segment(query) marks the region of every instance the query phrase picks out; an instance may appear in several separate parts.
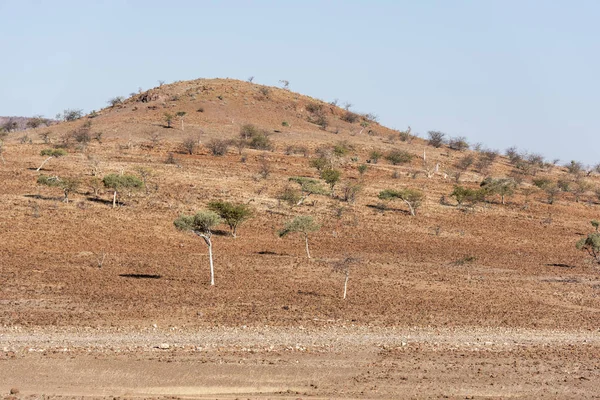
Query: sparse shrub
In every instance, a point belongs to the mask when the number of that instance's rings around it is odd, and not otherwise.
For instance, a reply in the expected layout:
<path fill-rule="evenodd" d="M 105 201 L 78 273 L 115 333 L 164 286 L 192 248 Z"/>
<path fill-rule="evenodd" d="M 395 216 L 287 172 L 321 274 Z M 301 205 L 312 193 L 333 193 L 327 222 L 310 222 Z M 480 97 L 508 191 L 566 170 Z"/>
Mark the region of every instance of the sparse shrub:
<path fill-rule="evenodd" d="M 287 203 L 288 205 L 293 206 L 297 205 L 302 199 L 302 195 L 300 191 L 289 186 L 287 186 L 278 194 L 277 199 L 278 199 Z"/>
<path fill-rule="evenodd" d="M 344 121 L 352 124 L 357 122 L 360 118 L 361 117 L 357 114 L 348 110 L 342 115 L 341 119 Z"/>
<path fill-rule="evenodd" d="M 173 152 L 169 152 L 165 160 L 165 164 L 178 165 L 179 165 L 178 161 L 175 156 Z"/>
<path fill-rule="evenodd" d="M 318 113 L 322 111 L 323 109 L 323 105 L 318 103 L 313 103 L 308 103 L 305 108 L 309 113 Z"/>
<path fill-rule="evenodd" d="M 204 113 L 205 110 L 204 107 L 199 107 L 197 110 L 197 112 Z"/>
<path fill-rule="evenodd" d="M 464 151 L 469 149 L 469 145 L 465 137 L 455 137 L 457 138 L 453 138 L 449 139 L 448 144 L 449 148 L 453 150 L 460 151 Z"/>
<path fill-rule="evenodd" d="M 366 164 L 362 164 L 357 167 L 357 169 L 358 171 L 361 176 L 365 174 L 368 169 L 368 165 Z"/>
<path fill-rule="evenodd" d="M 343 185 L 342 190 L 342 200 L 346 202 L 353 203 L 356 199 L 356 198 L 362 189 L 362 185 L 357 183 L 352 183 L 348 182 Z"/>
<path fill-rule="evenodd" d="M 259 93 L 265 98 L 268 99 L 270 95 L 270 90 L 269 88 L 265 86 L 261 86 L 259 89 Z"/>
<path fill-rule="evenodd" d="M 309 247 L 308 237 L 309 233 L 318 231 L 320 229 L 320 225 L 314 221 L 313 217 L 309 216 L 297 216 L 292 220 L 286 223 L 283 228 L 279 232 L 279 236 L 284 237 L 292 233 L 299 233 L 303 235 L 305 240 L 305 245 L 307 256 L 307 258 L 311 258 Z"/>
<path fill-rule="evenodd" d="M 175 220 L 174 223 L 175 227 L 179 230 L 192 232 L 203 239 L 208 247 L 209 252 L 210 272 L 210 284 L 212 287 L 215 283 L 214 274 L 214 267 L 212 249 L 212 240 L 211 242 L 213 228 L 221 223 L 221 219 L 218 214 L 212 211 L 201 211 L 193 215 L 182 215 Z"/>
<path fill-rule="evenodd" d="M 545 178 L 544 177 L 540 178 L 537 178 L 532 180 L 533 185 L 541 189 L 544 189 L 552 184 L 552 182 L 549 178 Z"/>
<path fill-rule="evenodd" d="M 373 164 L 377 164 L 380 158 L 383 157 L 383 153 L 377 150 L 374 150 L 370 152 L 370 159 Z"/>
<path fill-rule="evenodd" d="M 424 194 L 420 191 L 416 189 L 407 188 L 407 189 L 396 190 L 392 189 L 387 189 L 379 193 L 378 198 L 382 200 L 388 200 L 399 199 L 403 201 L 409 207 L 410 215 L 415 216 L 417 210 L 421 205 L 424 198 Z"/>
<path fill-rule="evenodd" d="M 265 132 L 261 132 L 250 139 L 248 143 L 248 147 L 258 150 L 267 150 L 271 151 L 273 148 L 273 144 L 268 136 Z"/>
<path fill-rule="evenodd" d="M 514 146 L 510 147 L 505 150 L 505 155 L 508 157 L 511 164 L 515 165 L 522 160 L 522 156 L 518 151 L 518 149 Z"/>
<path fill-rule="evenodd" d="M 498 150 L 493 150 L 485 149 L 483 150 L 479 150 L 479 153 L 475 167 L 480 173 L 487 173 L 490 167 L 491 167 L 498 156 Z"/>
<path fill-rule="evenodd" d="M 413 159 L 414 155 L 406 151 L 402 150 L 392 150 L 387 153 L 385 157 L 391 164 L 396 165 L 408 163 Z"/>
<path fill-rule="evenodd" d="M 301 205 L 310 195 L 317 194 L 323 195 L 327 194 L 327 190 L 321 186 L 319 182 L 313 179 L 305 177 L 290 177 L 289 180 L 290 182 L 294 182 L 300 185 L 300 187 L 302 194 L 301 199 L 295 205 Z"/>
<path fill-rule="evenodd" d="M 496 179 L 490 178 L 486 178 L 479 186 L 486 191 L 486 194 L 497 195 L 501 196 L 501 202 L 504 206 L 505 202 L 505 198 L 513 195 L 516 188 L 516 182 L 512 179 L 506 178 Z"/>
<path fill-rule="evenodd" d="M 220 217 L 230 228 L 232 237 L 236 238 L 237 234 L 237 229 L 239 225 L 250 218 L 253 214 L 251 208 L 246 204 L 237 203 L 232 203 L 224 201 L 213 201 L 208 204 L 208 208 L 218 214 Z"/>
<path fill-rule="evenodd" d="M 463 172 L 468 170 L 473 164 L 475 160 L 474 156 L 472 154 L 468 154 L 466 155 L 460 159 L 458 161 L 455 166 L 458 170 Z"/>
<path fill-rule="evenodd" d="M 212 155 L 217 156 L 222 156 L 226 154 L 228 150 L 229 145 L 227 140 L 219 139 L 211 139 L 206 145 Z"/>
<path fill-rule="evenodd" d="M 567 168 L 567 172 L 573 175 L 579 175 L 583 172 L 584 168 L 582 163 L 572 160 L 570 163 L 565 166 Z"/>
<path fill-rule="evenodd" d="M 349 143 L 346 141 L 341 141 L 337 143 L 336 143 L 333 148 L 333 154 L 338 157 L 342 157 L 348 154 L 349 152 L 354 150 L 354 146 L 353 146 Z"/>
<path fill-rule="evenodd" d="M 197 140 L 191 137 L 188 137 L 183 141 L 182 145 L 183 149 L 187 154 L 192 155 L 195 153 L 197 146 Z"/>
<path fill-rule="evenodd" d="M 598 233 L 598 226 L 593 223 L 595 221 L 592 221 L 592 225 L 594 225 L 596 229 L 596 232 L 588 234 L 587 237 L 580 239 L 576 244 L 577 249 L 586 251 L 591 258 L 597 263 L 600 264 L 600 233 Z"/>
<path fill-rule="evenodd" d="M 112 107 L 114 107 L 123 103 L 125 99 L 123 96 L 117 96 L 108 100 L 108 104 Z"/>
<path fill-rule="evenodd" d="M 240 138 L 245 139 L 243 140 L 248 140 L 260 134 L 261 132 L 257 127 L 251 124 L 244 124 L 240 129 Z"/>
<path fill-rule="evenodd" d="M 435 131 L 429 131 L 428 134 L 428 144 L 436 148 L 440 148 L 443 145 L 444 141 L 445 134 L 443 132 Z"/>
<path fill-rule="evenodd" d="M 320 172 L 328 168 L 331 168 L 332 166 L 331 160 L 323 156 L 320 156 L 320 157 L 312 159 L 309 161 L 309 165 L 314 168 L 318 171 Z"/>
<path fill-rule="evenodd" d="M 587 181 L 583 179 L 577 179 L 574 186 L 572 192 L 575 197 L 575 202 L 579 202 L 580 199 L 582 195 L 583 195 L 592 189 L 592 185 Z"/>
<path fill-rule="evenodd" d="M 287 121 L 283 121 L 282 124 L 283 127 L 288 127 L 290 126 L 288 122 Z"/>
<path fill-rule="evenodd" d="M 266 158 L 263 157 L 259 162 L 259 174 L 263 179 L 267 179 L 271 172 L 271 165 Z"/>
<path fill-rule="evenodd" d="M 83 115 L 83 110 L 79 109 L 65 109 L 62 114 L 57 114 L 56 119 L 65 121 L 67 122 L 74 121 L 81 118 Z"/>

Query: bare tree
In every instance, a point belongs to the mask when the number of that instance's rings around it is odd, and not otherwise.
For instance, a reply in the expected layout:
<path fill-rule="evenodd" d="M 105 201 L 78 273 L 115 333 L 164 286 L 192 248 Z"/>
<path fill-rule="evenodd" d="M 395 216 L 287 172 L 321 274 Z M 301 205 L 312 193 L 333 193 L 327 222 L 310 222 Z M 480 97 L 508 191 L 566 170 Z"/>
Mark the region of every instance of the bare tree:
<path fill-rule="evenodd" d="M 305 240 L 305 245 L 307 256 L 310 260 L 311 257 L 309 247 L 308 237 L 309 233 L 318 231 L 320 229 L 320 225 L 314 221 L 313 217 L 309 216 L 297 216 L 292 220 L 287 222 L 284 226 L 279 232 L 279 236 L 283 237 L 291 233 L 299 233 L 303 235 Z"/>
<path fill-rule="evenodd" d="M 177 218 L 174 222 L 176 228 L 182 231 L 190 231 L 203 239 L 208 247 L 209 252 L 210 272 L 210 286 L 215 285 L 214 272 L 214 268 L 211 236 L 212 238 L 212 231 L 214 227 L 221 223 L 221 219 L 218 214 L 212 211 L 201 211 L 192 216 L 183 215 Z"/>

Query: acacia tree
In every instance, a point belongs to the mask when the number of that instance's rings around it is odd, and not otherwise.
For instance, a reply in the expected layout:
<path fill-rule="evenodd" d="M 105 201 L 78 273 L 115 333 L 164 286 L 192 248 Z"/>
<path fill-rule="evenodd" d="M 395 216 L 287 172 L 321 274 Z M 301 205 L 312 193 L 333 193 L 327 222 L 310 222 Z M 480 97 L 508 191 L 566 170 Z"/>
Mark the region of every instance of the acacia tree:
<path fill-rule="evenodd" d="M 175 220 L 174 224 L 176 228 L 182 231 L 188 231 L 193 233 L 202 238 L 208 247 L 209 252 L 210 272 L 210 284 L 211 286 L 215 284 L 214 275 L 214 269 L 212 249 L 212 243 L 211 239 L 212 235 L 212 229 L 216 226 L 221 223 L 221 219 L 218 214 L 212 211 L 201 211 L 193 215 L 182 215 Z"/>
<path fill-rule="evenodd" d="M 236 204 L 224 201 L 213 201 L 208 204 L 208 208 L 218 214 L 229 227 L 233 238 L 237 238 L 237 227 L 252 216 L 252 211 L 247 204 Z"/>
<path fill-rule="evenodd" d="M 338 261 L 333 264 L 333 269 L 334 271 L 343 273 L 345 278 L 344 280 L 343 293 L 343 299 L 345 300 L 347 296 L 347 290 L 350 273 L 351 267 L 359 261 L 357 258 L 350 257 L 346 257 L 343 259 Z"/>
<path fill-rule="evenodd" d="M 69 201 L 69 193 L 76 191 L 79 186 L 80 182 L 78 179 L 65 177 L 53 176 L 47 176 L 42 174 L 38 177 L 37 182 L 39 184 L 52 187 L 57 187 L 63 190 L 64 195 L 63 202 L 68 203 Z"/>
<path fill-rule="evenodd" d="M 403 201 L 409 208 L 410 214 L 415 217 L 416 211 L 421 205 L 425 195 L 419 190 L 407 188 L 401 190 L 387 189 L 379 193 L 378 197 L 383 200 L 388 200 L 399 199 Z"/>
<path fill-rule="evenodd" d="M 173 126 L 171 126 L 174 116 L 171 114 L 167 112 L 165 112 L 164 115 L 165 120 L 167 124 L 167 128 L 171 128 Z"/>
<path fill-rule="evenodd" d="M 44 165 L 53 158 L 59 158 L 67 155 L 68 154 L 66 150 L 61 148 L 57 148 L 59 149 L 46 149 L 42 150 L 40 154 L 43 156 L 48 156 L 48 158 L 44 160 L 42 164 L 35 170 L 39 172 Z"/>
<path fill-rule="evenodd" d="M 134 190 L 142 188 L 144 185 L 143 181 L 137 177 L 133 175 L 128 175 L 110 174 L 103 177 L 103 183 L 106 188 L 113 190 L 113 203 L 112 207 L 115 208 L 116 207 L 117 197 L 118 193 L 125 189 L 130 190 Z"/>
<path fill-rule="evenodd" d="M 592 225 L 596 228 L 596 232 L 591 233 L 587 235 L 587 237 L 580 239 L 576 244 L 576 248 L 580 250 L 585 250 L 594 260 L 596 262 L 600 265 L 600 233 L 598 233 L 598 221 L 593 220 L 595 221 L 591 221 Z"/>
<path fill-rule="evenodd" d="M 279 236 L 282 237 L 292 233 L 299 233 L 303 235 L 305 240 L 305 245 L 307 256 L 307 258 L 311 258 L 309 247 L 308 238 L 309 233 L 318 231 L 320 229 L 320 225 L 314 221 L 313 217 L 309 216 L 297 216 L 292 220 L 287 222 L 284 226 L 279 232 Z"/>
<path fill-rule="evenodd" d="M 334 188 L 340 179 L 341 175 L 341 171 L 334 169 L 326 169 L 322 170 L 320 175 L 323 180 L 330 186 L 331 191 L 331 195 L 333 198 L 334 194 Z"/>
<path fill-rule="evenodd" d="M 513 195 L 517 185 L 513 179 L 507 178 L 494 179 L 490 178 L 486 178 L 480 185 L 483 190 L 490 194 L 498 194 L 501 198 L 501 203 L 505 206 L 505 197 Z"/>

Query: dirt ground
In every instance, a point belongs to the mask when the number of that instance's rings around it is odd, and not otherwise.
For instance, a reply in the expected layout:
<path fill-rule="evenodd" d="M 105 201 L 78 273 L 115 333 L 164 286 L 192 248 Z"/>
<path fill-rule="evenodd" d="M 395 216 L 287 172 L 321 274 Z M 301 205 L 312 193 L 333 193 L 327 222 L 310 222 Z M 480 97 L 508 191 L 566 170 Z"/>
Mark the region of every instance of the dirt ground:
<path fill-rule="evenodd" d="M 46 130 L 55 145 L 68 133 L 81 127 L 81 120 L 52 126 L 9 135 L 0 167 L 0 393 L 5 398 L 75 397 L 298 398 L 600 398 L 600 268 L 573 244 L 591 230 L 590 219 L 599 218 L 599 204 L 590 190 L 577 203 L 571 193 L 561 193 L 551 205 L 542 191 L 534 188 L 529 175 L 503 206 L 498 198 L 472 207 L 458 207 L 449 196 L 456 182 L 444 174 L 464 153 L 430 147 L 422 140 L 400 141 L 397 132 L 372 122 L 365 127 L 340 120 L 343 110 L 327 105 L 330 124 L 324 131 L 307 121 L 306 104 L 319 101 L 272 87 L 267 98 L 258 86 L 230 80 L 198 80 L 153 89 L 145 101 L 132 99 L 93 118 L 92 132 L 103 131 L 102 139 L 82 148 L 70 147 L 68 156 L 50 160 L 42 170 L 43 174 L 76 177 L 83 182 L 64 204 L 59 189 L 36 185 L 42 150 L 52 145 L 41 141 Z M 234 240 L 223 225 L 213 238 L 217 285 L 209 286 L 207 248 L 198 237 L 175 230 L 173 220 L 183 213 L 192 214 L 214 199 L 248 203 L 255 216 L 241 226 Z M 349 153 L 335 159 L 343 177 L 333 196 L 313 195 L 301 206 L 291 207 L 277 198 L 292 176 L 319 177 L 309 163 L 318 148 L 349 143 Z M 274 151 L 230 149 L 225 156 L 212 156 L 205 145 L 215 138 L 234 139 L 245 122 L 270 131 Z M 119 207 L 111 209 L 112 193 L 96 181 L 107 173 L 132 173 L 149 172 L 146 190 L 121 194 Z M 279 238 L 277 232 L 285 222 L 298 215 L 312 215 L 323 226 L 309 238 L 313 258 L 307 260 L 301 235 Z M 401 202 L 389 202 L 383 211 L 377 195 L 382 189 L 408 187 L 423 190 L 426 200 L 413 218 Z M 405 149 L 416 156 L 409 164 L 370 163 L 364 177 L 356 169 L 376 150 Z M 345 257 L 352 257 L 347 300 L 342 299 L 344 276 L 332 268 Z M 163 113 L 186 110 L 185 127 L 164 128 Z M 339 200 L 344 184 L 360 184 L 362 190 L 354 203 Z M 507 176 L 512 168 L 505 157 L 498 157 L 488 174 L 495 177 Z M 421 170 L 423 152 L 440 166 L 440 172 L 428 179 Z M 477 187 L 484 175 L 471 168 L 460 177 L 462 185 Z M 537 177 L 570 178 L 564 167 L 540 171 Z M 191 155 L 181 151 L 182 140 L 192 137 L 201 144 Z M 308 146 L 308 157 L 288 151 L 291 146 Z M 265 163 L 270 167 L 266 177 L 258 173 Z M 175 154 L 175 163 L 165 163 L 169 153 Z M 152 133 L 160 133 L 161 141 L 151 142 Z M 598 175 L 585 178 L 598 186 Z"/>

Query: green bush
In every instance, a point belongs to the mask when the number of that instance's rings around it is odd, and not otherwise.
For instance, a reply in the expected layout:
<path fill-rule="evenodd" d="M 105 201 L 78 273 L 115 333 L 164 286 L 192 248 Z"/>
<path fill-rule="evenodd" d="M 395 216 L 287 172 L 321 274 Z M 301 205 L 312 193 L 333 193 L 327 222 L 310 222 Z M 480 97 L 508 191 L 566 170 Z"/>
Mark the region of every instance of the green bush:
<path fill-rule="evenodd" d="M 408 163 L 413 159 L 414 155 L 406 151 L 400 150 L 391 150 L 391 151 L 387 153 L 385 157 L 391 164 L 396 165 Z"/>

